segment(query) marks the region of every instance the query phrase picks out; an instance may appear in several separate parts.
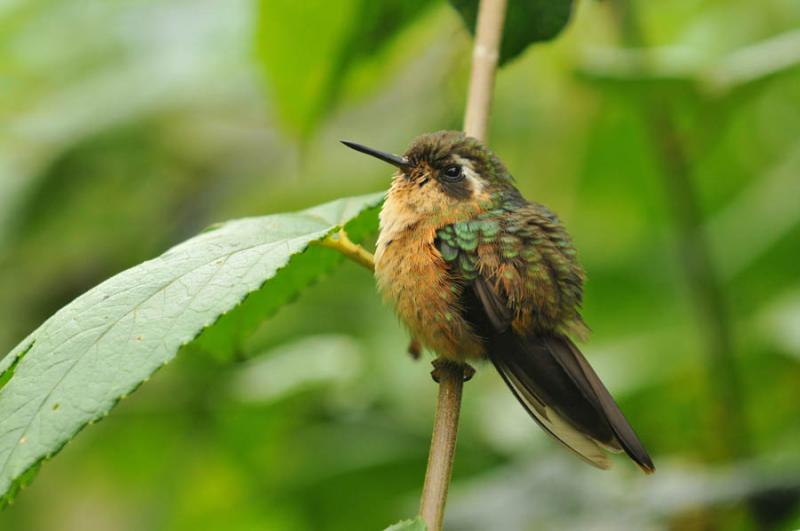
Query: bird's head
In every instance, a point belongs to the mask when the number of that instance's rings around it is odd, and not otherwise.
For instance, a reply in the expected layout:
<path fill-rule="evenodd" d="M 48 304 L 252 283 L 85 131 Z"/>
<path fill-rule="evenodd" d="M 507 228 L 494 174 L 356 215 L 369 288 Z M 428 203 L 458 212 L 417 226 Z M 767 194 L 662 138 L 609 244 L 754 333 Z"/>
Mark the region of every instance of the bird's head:
<path fill-rule="evenodd" d="M 348 147 L 369 155 L 395 166 L 398 170 L 394 176 L 391 195 L 407 204 L 409 208 L 420 214 L 431 215 L 490 201 L 494 192 L 512 185 L 511 177 L 494 153 L 476 139 L 457 131 L 440 131 L 421 135 L 415 139 L 403 155 L 396 155 L 351 142 L 343 141 Z"/>

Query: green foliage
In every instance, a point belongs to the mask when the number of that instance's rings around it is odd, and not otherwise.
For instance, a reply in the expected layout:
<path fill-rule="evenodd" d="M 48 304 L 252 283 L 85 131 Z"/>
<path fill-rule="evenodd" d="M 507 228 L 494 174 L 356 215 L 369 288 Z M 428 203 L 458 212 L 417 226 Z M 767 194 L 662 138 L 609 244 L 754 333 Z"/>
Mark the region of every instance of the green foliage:
<path fill-rule="evenodd" d="M 534 43 L 551 40 L 559 34 L 569 21 L 573 6 L 573 0 L 508 0 L 499 60 L 499 64 L 503 65 L 518 56 L 529 46 Z M 470 32 L 474 35 L 478 12 L 479 0 L 448 0 L 460 14 L 464 23 Z"/>
<path fill-rule="evenodd" d="M 258 23 L 258 56 L 279 114 L 289 129 L 303 137 L 308 135 L 339 99 L 341 91 L 350 70 L 362 61 L 377 54 L 405 27 L 421 15 L 432 2 L 428 0 L 346 0 L 333 3 L 322 0 L 299 2 L 288 0 L 260 0 Z"/>
<path fill-rule="evenodd" d="M 467 385 L 447 519 L 452 529 L 580 529 L 591 525 L 609 529 L 797 529 L 800 525 L 800 419 L 796 408 L 800 377 L 800 283 L 796 274 L 800 241 L 800 82 L 797 3 L 784 0 L 717 2 L 588 1 L 576 2 L 568 31 L 498 72 L 490 139 L 525 195 L 555 210 L 573 235 L 587 278 L 584 316 L 594 332 L 584 350 L 655 457 L 659 471 L 646 479 L 620 459 L 608 473 L 588 468 L 542 434 L 486 365 Z M 376 50 L 366 48 L 340 80 L 337 100 L 322 104 L 305 137 L 287 119 L 321 97 L 291 70 L 313 51 L 325 76 L 354 10 L 348 0 L 321 5 L 318 18 L 331 26 L 300 25 L 281 7 L 269 22 L 281 35 L 303 41 L 278 63 L 263 63 L 260 26 L 266 3 L 173 1 L 91 2 L 5 2 L 0 22 L 0 122 L 0 354 L 8 351 L 59 309 L 100 282 L 196 234 L 213 221 L 291 210 L 387 187 L 389 172 L 337 144 L 347 137 L 398 153 L 419 132 L 460 127 L 469 62 L 469 38 L 458 13 L 445 1 L 433 4 Z M 377 296 L 371 275 L 334 253 L 312 245 L 205 333 L 99 423 L 68 444 L 0 516 L 1 530 L 69 531 L 86 529 L 347 531 L 378 528 L 414 512 L 427 457 L 435 392 L 426 359 L 414 364 L 404 350 L 409 336 Z M 655 94 L 667 102 L 681 134 L 733 327 L 752 458 L 727 461 L 717 449 L 703 329 L 675 253 L 674 220 L 642 104 Z M 624 49 L 614 6 L 632 4 L 647 35 L 646 48 Z M 327 273 L 245 338 L 233 330 L 251 328 L 283 300 L 292 300 L 317 262 Z M 371 210 L 348 227 L 351 235 L 375 220 Z M 755 500 L 763 507 L 762 522 L 742 515 Z M 283 67 L 290 82 L 279 96 L 270 76 L 281 76 Z M 0 379 L 2 397 L 18 376 L 7 370 Z M 256 81 L 267 76 L 266 92 Z"/>
<path fill-rule="evenodd" d="M 195 345 L 223 358 L 230 358 L 242 352 L 242 343 L 264 319 L 275 312 L 281 306 L 291 301 L 298 295 L 301 288 L 309 284 L 331 269 L 343 259 L 342 255 L 318 246 L 308 246 L 300 253 L 296 253 L 292 258 L 291 267 L 284 267 L 276 271 L 273 279 L 259 289 L 250 293 L 242 302 L 231 311 L 222 314 L 212 327 L 206 328 L 196 340 Z M 331 206 L 342 209 L 333 219 L 338 219 L 347 224 L 347 232 L 350 239 L 358 242 L 376 231 L 378 209 L 372 208 L 359 212 L 363 207 L 358 200 L 351 204 L 348 200 L 344 199 L 306 211 L 310 215 L 321 215 L 316 213 L 320 209 L 328 220 L 328 212 Z M 372 196 L 366 196 L 367 204 L 378 202 L 382 197 L 382 193 Z"/>
<path fill-rule="evenodd" d="M 385 529 L 385 531 L 426 531 L 427 527 L 421 517 L 417 517 L 414 519 L 404 520 L 390 526 Z"/>
<path fill-rule="evenodd" d="M 238 220 L 221 224 L 167 251 L 160 257 L 123 272 L 81 296 L 55 314 L 4 359 L 0 368 L 0 380 L 11 374 L 0 395 L 0 494 L 14 493 L 17 482 L 43 459 L 50 458 L 83 427 L 105 416 L 118 401 L 128 395 L 174 357 L 178 350 L 224 315 L 239 315 L 246 311 L 246 319 L 263 318 L 333 263 L 329 260 L 292 262 L 294 256 L 305 252 L 310 244 L 353 221 L 360 233 L 364 229 L 359 217 L 380 202 L 382 193 L 348 199 L 342 199 L 301 212 Z M 242 305 L 246 310 L 235 310 L 249 294 L 256 292 L 251 302 Z M 277 273 L 297 268 L 303 271 L 290 275 Z M 220 320 L 227 326 L 229 317 Z"/>

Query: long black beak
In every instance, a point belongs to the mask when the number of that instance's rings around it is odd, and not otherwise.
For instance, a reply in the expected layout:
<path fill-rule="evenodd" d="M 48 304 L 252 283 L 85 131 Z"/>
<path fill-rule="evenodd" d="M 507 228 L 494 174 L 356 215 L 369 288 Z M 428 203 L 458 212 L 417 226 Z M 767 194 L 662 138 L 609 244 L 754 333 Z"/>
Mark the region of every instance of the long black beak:
<path fill-rule="evenodd" d="M 409 168 L 409 161 L 404 157 L 385 152 L 352 142 L 343 140 L 340 140 L 343 144 L 355 150 L 374 157 L 402 169 Z"/>

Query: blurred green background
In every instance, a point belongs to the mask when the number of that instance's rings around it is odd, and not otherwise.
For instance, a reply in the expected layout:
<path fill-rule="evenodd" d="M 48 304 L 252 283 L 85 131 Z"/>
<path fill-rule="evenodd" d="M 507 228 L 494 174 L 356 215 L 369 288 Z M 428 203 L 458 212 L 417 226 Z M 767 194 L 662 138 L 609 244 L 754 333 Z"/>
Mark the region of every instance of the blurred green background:
<path fill-rule="evenodd" d="M 557 210 L 573 234 L 589 276 L 584 316 L 595 332 L 585 351 L 654 456 L 659 472 L 646 478 L 622 458 L 610 472 L 596 471 L 566 453 L 537 428 L 488 366 L 467 387 L 446 528 L 454 530 L 611 529 L 794 529 L 800 526 L 800 39 L 800 3 L 793 0 L 580 1 L 564 34 L 527 50 L 498 74 L 490 143 L 515 175 L 524 194 Z M 420 132 L 461 126 L 472 43 L 457 14 L 444 1 L 136 0 L 6 0 L 0 4 L 0 354 L 8 351 L 53 312 L 103 279 L 153 256 L 218 220 L 298 209 L 343 196 L 386 189 L 389 172 L 338 145 L 343 137 L 399 153 Z M 263 325 L 234 359 L 190 348 L 99 423 L 83 431 L 0 516 L 0 528 L 15 530 L 375 530 L 415 513 L 425 466 L 436 390 L 426 361 L 415 363 L 405 354 L 407 335 L 377 297 L 369 274 L 347 262 Z"/>

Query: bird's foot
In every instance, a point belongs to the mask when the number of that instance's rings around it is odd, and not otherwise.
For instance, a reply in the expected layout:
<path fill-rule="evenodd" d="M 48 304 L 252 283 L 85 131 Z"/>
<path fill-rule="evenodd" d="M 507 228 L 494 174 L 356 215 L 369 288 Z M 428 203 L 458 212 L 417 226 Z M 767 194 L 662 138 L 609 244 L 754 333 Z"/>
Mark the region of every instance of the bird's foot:
<path fill-rule="evenodd" d="M 415 360 L 419 360 L 421 354 L 422 348 L 421 343 L 416 337 L 412 337 L 407 350 L 410 356 Z"/>
<path fill-rule="evenodd" d="M 432 363 L 434 368 L 431 372 L 431 376 L 436 383 L 439 383 L 441 378 L 446 371 L 459 371 L 463 376 L 463 381 L 467 381 L 471 380 L 475 373 L 475 369 L 468 364 L 463 362 L 454 361 L 443 358 L 437 358 Z"/>

